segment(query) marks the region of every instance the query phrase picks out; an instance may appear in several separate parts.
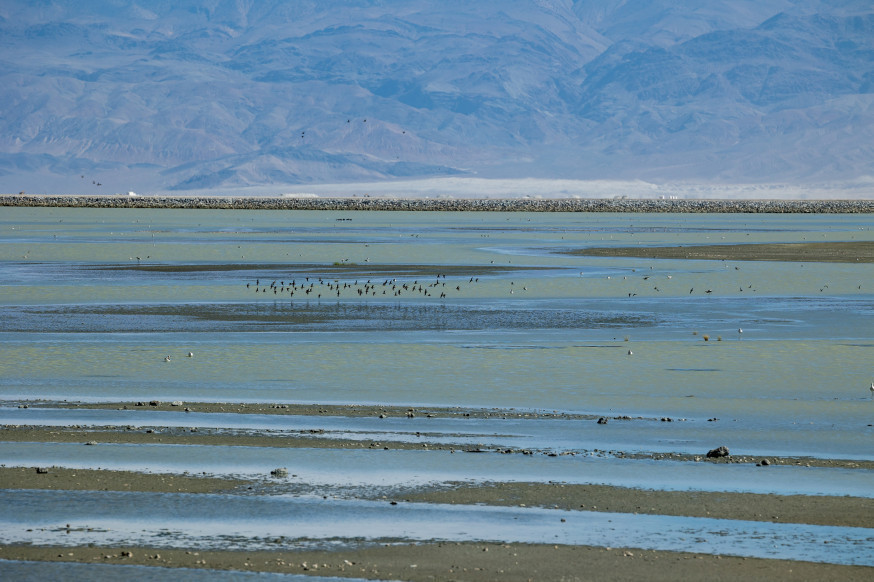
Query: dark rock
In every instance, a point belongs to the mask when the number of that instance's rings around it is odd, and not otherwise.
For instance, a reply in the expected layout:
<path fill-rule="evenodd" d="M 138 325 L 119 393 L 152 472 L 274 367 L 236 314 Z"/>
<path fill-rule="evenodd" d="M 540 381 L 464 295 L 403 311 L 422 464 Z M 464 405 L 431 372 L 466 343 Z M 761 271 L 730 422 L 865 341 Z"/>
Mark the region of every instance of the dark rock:
<path fill-rule="evenodd" d="M 272 470 L 270 474 L 275 477 L 287 477 L 289 473 L 287 469 L 283 467 L 282 467 Z"/>
<path fill-rule="evenodd" d="M 603 425 L 607 424 L 608 421 L 606 417 L 602 417 L 598 419 L 597 424 L 601 424 Z"/>
<path fill-rule="evenodd" d="M 721 446 L 717 448 L 710 450 L 706 455 L 707 458 L 722 458 L 730 456 L 729 450 L 726 446 Z"/>
<path fill-rule="evenodd" d="M 48 468 L 42 467 L 37 467 L 36 469 L 36 473 L 39 474 L 46 474 L 49 472 Z"/>
<path fill-rule="evenodd" d="M 762 459 L 759 464 L 762 466 L 768 466 L 770 465 L 770 461 L 767 459 Z"/>

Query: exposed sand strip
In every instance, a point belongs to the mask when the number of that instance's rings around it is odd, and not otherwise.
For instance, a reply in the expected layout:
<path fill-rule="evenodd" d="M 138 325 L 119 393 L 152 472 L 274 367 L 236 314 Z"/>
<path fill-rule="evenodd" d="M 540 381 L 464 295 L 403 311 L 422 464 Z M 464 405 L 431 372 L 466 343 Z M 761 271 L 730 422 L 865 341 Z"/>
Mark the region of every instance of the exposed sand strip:
<path fill-rule="evenodd" d="M 163 567 L 178 567 L 294 573 L 315 576 L 353 577 L 378 580 L 397 579 L 419 582 L 449 580 L 523 582 L 534 580 L 595 581 L 646 580 L 651 581 L 706 580 L 710 582 L 806 580 L 853 582 L 872 580 L 874 568 L 689 553 L 577 546 L 476 543 L 432 543 L 422 544 L 377 545 L 358 549 L 330 551 L 208 551 L 156 548 L 107 548 L 77 547 L 49 548 L 18 546 L 0 547 L 0 558 L 6 559 L 141 565 Z"/>
<path fill-rule="evenodd" d="M 712 260 L 820 262 L 861 263 L 874 263 L 874 242 L 866 241 L 854 242 L 780 243 L 655 247 L 646 247 L 588 248 L 569 251 L 569 254 L 588 256 Z"/>

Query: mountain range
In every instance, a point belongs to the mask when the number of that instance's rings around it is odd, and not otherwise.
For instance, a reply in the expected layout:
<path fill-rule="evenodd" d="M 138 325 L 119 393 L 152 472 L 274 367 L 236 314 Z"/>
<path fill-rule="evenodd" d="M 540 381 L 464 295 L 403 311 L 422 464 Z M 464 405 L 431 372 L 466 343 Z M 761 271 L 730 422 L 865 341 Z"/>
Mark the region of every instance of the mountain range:
<path fill-rule="evenodd" d="M 874 171 L 874 7 L 869 0 L 736 0 L 728 3 L 693 0 L 403 0 L 230 0 L 137 2 L 125 0 L 7 0 L 0 4 L 0 192 L 96 193 L 275 190 L 341 183 L 389 183 L 444 178 L 639 181 L 647 183 L 748 184 L 871 183 Z"/>

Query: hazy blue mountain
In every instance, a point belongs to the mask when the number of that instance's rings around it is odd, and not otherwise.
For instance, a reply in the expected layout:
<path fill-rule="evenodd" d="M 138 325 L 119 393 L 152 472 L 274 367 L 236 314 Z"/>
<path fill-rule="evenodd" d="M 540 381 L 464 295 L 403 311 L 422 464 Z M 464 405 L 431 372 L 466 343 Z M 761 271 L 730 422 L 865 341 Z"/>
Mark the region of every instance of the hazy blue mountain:
<path fill-rule="evenodd" d="M 226 192 L 248 186 L 370 181 L 439 176 L 521 177 L 714 182 L 791 182 L 849 180 L 874 174 L 874 8 L 869 1 L 768 0 L 715 3 L 692 0 L 633 0 L 327 1 L 236 0 L 131 2 L 127 0 L 7 0 L 0 5 L 0 191 L 98 192 L 209 189 Z"/>

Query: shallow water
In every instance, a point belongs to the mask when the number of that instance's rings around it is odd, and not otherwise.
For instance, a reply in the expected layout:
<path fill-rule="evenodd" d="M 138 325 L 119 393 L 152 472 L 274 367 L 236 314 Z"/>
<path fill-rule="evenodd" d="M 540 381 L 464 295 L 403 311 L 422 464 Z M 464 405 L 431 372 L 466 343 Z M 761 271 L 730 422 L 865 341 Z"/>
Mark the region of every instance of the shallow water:
<path fill-rule="evenodd" d="M 91 467 L 135 471 L 221 475 L 242 478 L 265 478 L 274 467 L 287 467 L 293 476 L 288 480 L 270 480 L 275 484 L 289 484 L 300 490 L 334 491 L 343 496 L 375 496 L 377 491 L 464 481 L 481 483 L 491 481 L 590 484 L 682 491 L 727 491 L 792 495 L 848 495 L 874 498 L 870 472 L 839 468 L 792 466 L 757 467 L 751 464 L 716 465 L 705 463 L 618 459 L 598 454 L 559 457 L 406 450 L 357 450 L 206 446 L 101 444 L 96 445 L 41 443 L 0 444 L 0 462 L 10 466 L 33 465 L 83 469 Z"/>
<path fill-rule="evenodd" d="M 859 551 L 870 546 L 874 530 L 870 529 L 694 518 L 522 508 L 399 503 L 386 512 L 386 502 L 293 497 L 248 497 L 213 495 L 191 496 L 172 494 L 109 492 L 71 492 L 65 501 L 52 492 L 24 491 L 6 494 L 12 512 L 0 510 L 0 539 L 5 544 L 28 538 L 42 545 L 173 546 L 208 548 L 263 549 L 276 547 L 278 538 L 298 539 L 301 547 L 322 547 L 336 539 L 379 540 L 422 540 L 501 541 L 513 543 L 551 543 L 629 547 L 665 550 L 684 550 L 731 555 L 817 561 L 842 564 L 874 565 L 874 556 Z"/>
<path fill-rule="evenodd" d="M 868 389 L 874 375 L 874 264 L 665 260 L 575 256 L 564 252 L 586 247 L 874 240 L 869 215 L 674 215 L 522 213 L 295 212 L 5 208 L 0 215 L 0 401 L 0 424 L 196 427 L 258 432 L 324 430 L 323 438 L 574 452 L 574 456 L 556 458 L 438 452 L 206 447 L 0 443 L 0 463 L 262 475 L 283 462 L 296 467 L 302 485 L 395 487 L 452 480 L 555 480 L 660 488 L 871 496 L 874 475 L 868 470 L 735 466 L 615 458 L 615 452 L 703 454 L 720 444 L 741 455 L 872 460 L 874 402 Z M 603 426 L 589 420 L 302 417 L 14 407 L 21 401 L 151 401 L 376 404 L 423 407 L 466 407 L 633 417 Z M 357 519 L 367 537 L 391 530 L 394 517 L 353 498 L 334 509 L 340 519 Z M 495 534 L 507 518 L 531 519 L 528 540 L 550 541 L 540 521 L 553 516 L 481 509 L 478 540 Z M 653 544 L 657 536 L 623 520 L 604 540 L 559 533 L 562 543 Z M 403 508 L 428 536 L 467 539 L 453 529 L 435 530 L 448 508 Z M 761 548 L 782 547 L 832 536 L 821 528 L 765 532 Z M 72 509 L 57 492 L 5 492 L 5 504 L 37 498 L 62 513 Z M 729 535 L 741 555 L 796 555 L 755 547 L 746 525 Z M 846 542 L 841 563 L 856 563 L 872 546 L 840 532 Z M 678 535 L 669 549 L 699 549 L 696 535 Z M 201 540 L 180 521 L 181 540 Z M 305 512 L 325 508 L 282 499 Z M 677 531 L 699 528 L 677 517 Z M 830 560 L 811 550 L 805 559 Z M 589 524 L 601 516 L 575 516 Z M 242 527 L 229 520 L 223 530 Z"/>

